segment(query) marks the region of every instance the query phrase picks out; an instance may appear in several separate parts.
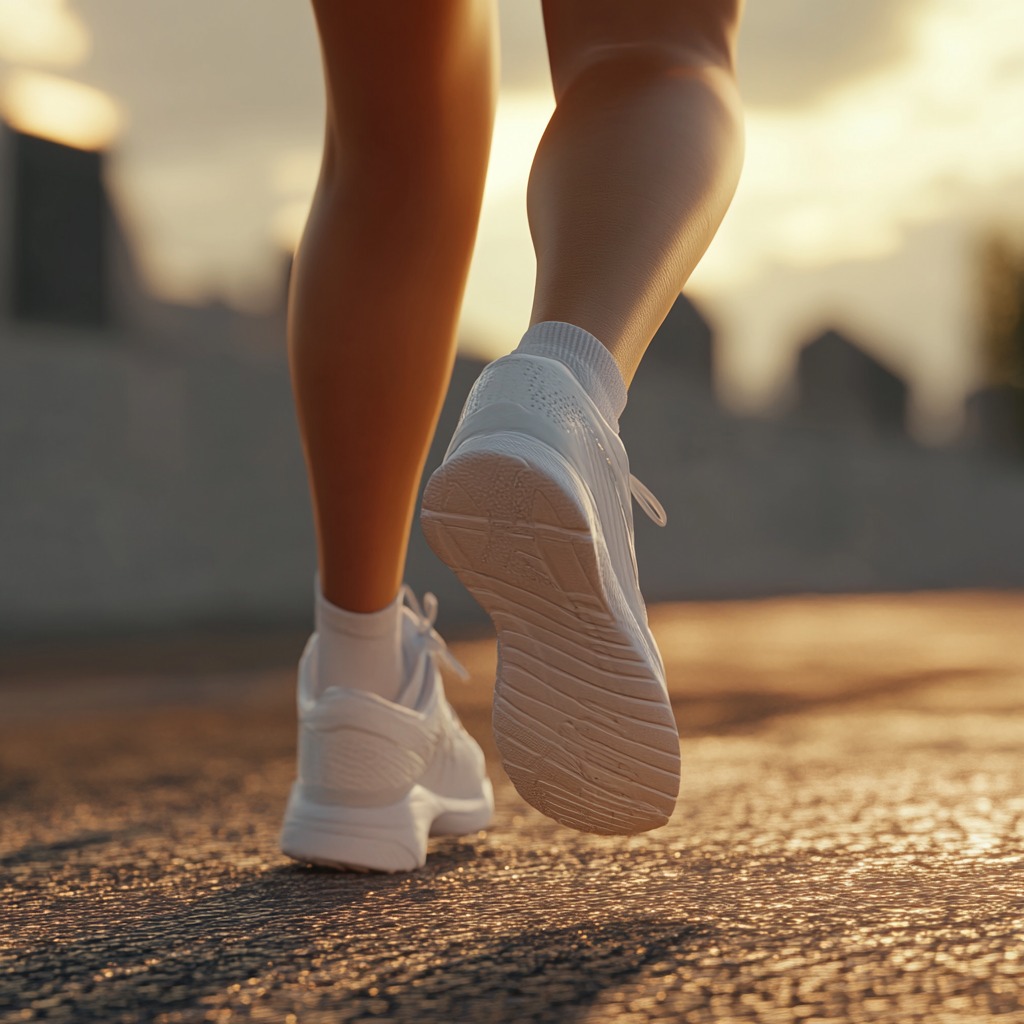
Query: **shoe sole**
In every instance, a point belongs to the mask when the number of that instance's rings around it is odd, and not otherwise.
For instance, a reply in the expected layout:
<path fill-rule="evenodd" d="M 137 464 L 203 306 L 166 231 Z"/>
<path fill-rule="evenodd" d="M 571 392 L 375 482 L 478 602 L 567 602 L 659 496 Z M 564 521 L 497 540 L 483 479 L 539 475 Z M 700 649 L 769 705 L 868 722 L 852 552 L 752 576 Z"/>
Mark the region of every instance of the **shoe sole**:
<path fill-rule="evenodd" d="M 679 784 L 679 739 L 670 703 L 650 660 L 614 575 L 589 493 L 578 474 L 557 451 L 527 435 L 502 432 L 466 440 L 431 477 L 424 492 L 420 522 L 427 541 L 494 621 L 498 640 L 498 664 L 493 715 L 494 734 L 507 774 L 523 798 L 547 816 L 577 830 L 602 834 L 633 834 L 665 825 L 674 808 Z"/>
<path fill-rule="evenodd" d="M 358 808 L 321 804 L 306 799 L 298 782 L 292 786 L 280 839 L 281 852 L 297 861 L 340 869 L 391 873 L 415 870 L 425 864 L 428 838 L 432 836 L 469 834 L 488 827 L 493 813 L 493 794 L 490 782 L 484 779 L 479 797 L 462 799 L 443 797 L 417 784 L 399 803 L 384 807 Z"/>

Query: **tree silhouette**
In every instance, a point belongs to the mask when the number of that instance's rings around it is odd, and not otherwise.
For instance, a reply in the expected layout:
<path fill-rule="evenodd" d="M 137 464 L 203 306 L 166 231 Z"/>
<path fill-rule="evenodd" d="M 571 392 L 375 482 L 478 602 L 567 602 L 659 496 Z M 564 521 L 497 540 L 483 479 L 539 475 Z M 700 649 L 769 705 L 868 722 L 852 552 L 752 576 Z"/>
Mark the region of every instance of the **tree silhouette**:
<path fill-rule="evenodd" d="M 1005 393 L 1013 405 L 1017 436 L 1024 440 L 1024 241 L 1001 231 L 992 231 L 982 242 L 980 256 L 981 342 L 986 384 Z"/>

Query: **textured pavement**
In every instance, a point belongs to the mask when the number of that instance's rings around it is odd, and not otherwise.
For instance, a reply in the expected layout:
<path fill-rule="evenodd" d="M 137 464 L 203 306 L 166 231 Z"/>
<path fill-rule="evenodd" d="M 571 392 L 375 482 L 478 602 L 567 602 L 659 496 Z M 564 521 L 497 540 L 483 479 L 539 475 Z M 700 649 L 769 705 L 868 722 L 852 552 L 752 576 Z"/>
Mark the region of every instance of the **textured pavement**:
<path fill-rule="evenodd" d="M 292 669 L 114 669 L 77 678 L 37 665 L 0 685 L 0 1021 L 124 1022 L 263 1021 L 623 1022 L 1024 1021 L 1024 595 L 954 594 L 658 606 L 651 615 L 668 667 L 683 735 L 684 785 L 675 817 L 659 832 L 622 840 L 579 835 L 552 824 L 521 802 L 495 763 L 487 718 L 493 642 L 455 646 L 475 678 L 448 684 L 454 701 L 489 753 L 497 788 L 498 820 L 486 834 L 435 843 L 425 870 L 404 876 L 339 873 L 295 865 L 277 853 L 276 832 L 293 769 Z"/>

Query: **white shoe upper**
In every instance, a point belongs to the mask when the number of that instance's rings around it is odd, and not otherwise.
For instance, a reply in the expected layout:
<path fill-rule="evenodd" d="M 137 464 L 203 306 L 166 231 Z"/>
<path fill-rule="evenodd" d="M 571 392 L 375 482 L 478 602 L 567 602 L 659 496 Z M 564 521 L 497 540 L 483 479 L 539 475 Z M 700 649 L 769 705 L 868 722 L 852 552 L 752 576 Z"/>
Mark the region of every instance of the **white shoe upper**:
<path fill-rule="evenodd" d="M 403 585 L 403 649 L 407 672 L 406 683 L 395 703 L 367 691 L 330 686 L 318 691 L 317 683 L 318 634 L 311 635 L 300 660 L 298 686 L 298 783 L 305 799 L 317 804 L 367 808 L 387 806 L 403 799 L 416 784 L 442 796 L 457 799 L 477 796 L 486 777 L 483 754 L 447 701 L 438 661 L 443 660 L 465 677 L 465 669 L 455 660 L 433 625 L 438 605 L 433 594 L 425 595 L 426 613 L 420 607 L 408 585 Z"/>
<path fill-rule="evenodd" d="M 559 453 L 581 477 L 596 504 L 598 525 L 623 596 L 644 643 L 664 678 L 664 663 L 649 628 L 645 602 L 640 589 L 634 542 L 633 497 L 652 520 L 662 527 L 668 520 L 664 509 L 653 493 L 629 471 L 628 457 L 622 441 L 567 366 L 557 360 L 541 356 L 512 353 L 486 365 L 471 390 L 446 453 L 446 459 L 469 438 L 497 431 L 523 432 L 543 442 Z"/>

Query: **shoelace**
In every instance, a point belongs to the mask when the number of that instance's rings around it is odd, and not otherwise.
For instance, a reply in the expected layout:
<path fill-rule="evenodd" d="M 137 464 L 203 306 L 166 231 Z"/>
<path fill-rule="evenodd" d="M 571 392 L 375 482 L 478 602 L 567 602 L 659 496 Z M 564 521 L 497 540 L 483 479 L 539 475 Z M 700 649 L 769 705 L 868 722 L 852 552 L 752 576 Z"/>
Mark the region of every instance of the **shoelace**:
<path fill-rule="evenodd" d="M 646 514 L 658 525 L 664 527 L 667 523 L 667 515 L 663 506 L 647 486 L 642 483 L 636 476 L 630 473 L 630 489 L 633 496 Z"/>
<path fill-rule="evenodd" d="M 438 610 L 438 600 L 432 592 L 425 592 L 422 607 L 409 584 L 402 583 L 402 596 L 415 615 L 417 632 L 422 639 L 421 643 L 424 648 L 436 654 L 450 666 L 462 680 L 469 680 L 471 674 L 454 656 L 448 648 L 446 643 L 434 627 Z"/>

